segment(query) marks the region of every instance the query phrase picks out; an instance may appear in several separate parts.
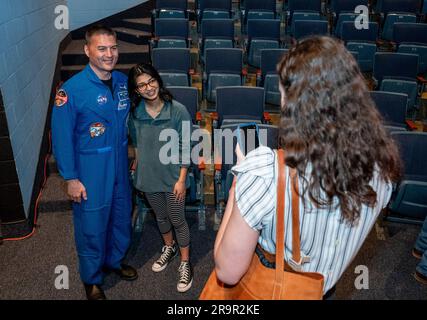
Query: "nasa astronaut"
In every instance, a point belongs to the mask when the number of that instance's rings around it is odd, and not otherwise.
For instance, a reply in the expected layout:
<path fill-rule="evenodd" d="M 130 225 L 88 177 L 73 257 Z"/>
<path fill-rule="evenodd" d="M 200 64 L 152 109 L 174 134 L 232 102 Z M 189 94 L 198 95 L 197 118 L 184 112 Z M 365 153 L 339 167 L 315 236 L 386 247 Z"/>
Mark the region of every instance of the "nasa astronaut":
<path fill-rule="evenodd" d="M 128 173 L 128 160 L 127 121 L 130 105 L 127 88 L 127 76 L 120 72 L 113 70 L 118 60 L 118 46 L 115 32 L 109 28 L 101 26 L 93 26 L 86 33 L 86 44 L 84 49 L 90 63 L 80 72 L 63 84 L 56 94 L 52 117 L 52 130 L 53 150 L 60 174 L 66 180 L 68 196 L 73 200 L 73 212 L 75 239 L 79 262 L 80 277 L 83 282 L 88 299 L 107 299 L 101 286 L 106 273 L 113 271 L 124 280 L 134 280 L 139 276 L 134 268 L 122 263 L 130 243 L 131 235 L 131 192 Z"/>

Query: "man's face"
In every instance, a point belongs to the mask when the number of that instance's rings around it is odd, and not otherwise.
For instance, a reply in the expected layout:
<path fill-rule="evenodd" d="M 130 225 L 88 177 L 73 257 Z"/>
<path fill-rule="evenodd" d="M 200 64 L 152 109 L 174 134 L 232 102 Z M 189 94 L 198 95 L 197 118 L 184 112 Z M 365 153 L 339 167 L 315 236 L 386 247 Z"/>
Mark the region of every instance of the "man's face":
<path fill-rule="evenodd" d="M 102 72 L 111 72 L 114 68 L 117 62 L 118 58 L 118 50 L 117 41 L 115 37 L 110 35 L 105 34 L 101 34 L 97 35 L 95 33 L 91 38 L 89 43 L 85 45 L 84 49 L 86 54 L 89 58 L 89 61 L 92 66 Z"/>

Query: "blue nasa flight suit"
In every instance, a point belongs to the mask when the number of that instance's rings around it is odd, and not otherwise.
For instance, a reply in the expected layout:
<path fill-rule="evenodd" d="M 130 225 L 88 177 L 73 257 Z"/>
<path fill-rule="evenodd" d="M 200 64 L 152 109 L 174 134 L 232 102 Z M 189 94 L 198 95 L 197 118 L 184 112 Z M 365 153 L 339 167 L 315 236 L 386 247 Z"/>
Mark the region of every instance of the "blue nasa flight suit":
<path fill-rule="evenodd" d="M 112 71 L 112 77 L 114 94 L 112 95 L 110 88 L 100 80 L 88 64 L 85 69 L 66 82 L 59 91 L 63 100 L 56 100 L 52 116 L 52 130 L 53 150 L 60 173 L 65 180 L 79 179 L 86 189 L 87 201 L 82 199 L 81 203 L 73 203 L 75 238 L 79 261 L 80 277 L 85 284 L 102 284 L 103 278 L 102 267 L 118 269 L 130 244 L 131 232 L 131 192 L 128 174 L 128 156 L 127 121 L 130 105 L 127 88 L 127 76 L 120 72 Z"/>

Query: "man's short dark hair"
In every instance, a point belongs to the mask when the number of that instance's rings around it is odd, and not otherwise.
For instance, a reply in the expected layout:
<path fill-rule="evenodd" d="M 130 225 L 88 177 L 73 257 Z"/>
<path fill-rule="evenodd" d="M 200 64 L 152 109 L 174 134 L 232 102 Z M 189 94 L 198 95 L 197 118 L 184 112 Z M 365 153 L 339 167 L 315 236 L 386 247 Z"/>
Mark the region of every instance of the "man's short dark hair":
<path fill-rule="evenodd" d="M 102 25 L 95 25 L 93 26 L 92 26 L 87 30 L 85 35 L 86 43 L 87 45 L 92 37 L 92 36 L 97 35 L 105 34 L 111 36 L 115 36 L 113 37 L 117 38 L 116 32 L 110 28 Z"/>

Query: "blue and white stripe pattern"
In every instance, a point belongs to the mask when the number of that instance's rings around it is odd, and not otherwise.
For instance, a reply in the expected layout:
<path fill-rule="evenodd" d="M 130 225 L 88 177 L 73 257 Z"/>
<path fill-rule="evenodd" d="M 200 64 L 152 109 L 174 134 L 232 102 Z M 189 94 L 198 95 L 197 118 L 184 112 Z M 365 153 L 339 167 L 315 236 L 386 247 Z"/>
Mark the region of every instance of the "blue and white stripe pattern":
<path fill-rule="evenodd" d="M 334 286 L 357 253 L 373 226 L 380 212 L 387 204 L 390 198 L 392 190 L 391 183 L 383 182 L 375 171 L 371 184 L 377 195 L 377 201 L 375 207 L 362 206 L 358 222 L 353 227 L 342 219 L 337 199 L 330 208 L 317 208 L 309 199 L 308 192 L 300 198 L 300 220 L 301 254 L 310 258 L 309 262 L 303 264 L 302 270 L 308 272 L 318 272 L 324 275 L 325 279 L 324 293 Z M 275 250 L 276 228 L 277 172 L 276 155 L 272 149 L 262 146 L 249 153 L 244 161 L 232 168 L 233 173 L 237 175 L 237 179 L 235 195 L 237 204 L 244 219 L 251 228 L 260 232 L 259 243 L 264 250 L 274 254 Z M 286 168 L 285 215 L 285 235 L 286 239 L 285 260 L 289 261 L 291 257 L 292 237 L 291 195 L 291 187 L 288 167 Z M 302 181 L 299 181 L 299 190 L 302 191 Z M 307 168 L 307 173 L 312 169 Z"/>

